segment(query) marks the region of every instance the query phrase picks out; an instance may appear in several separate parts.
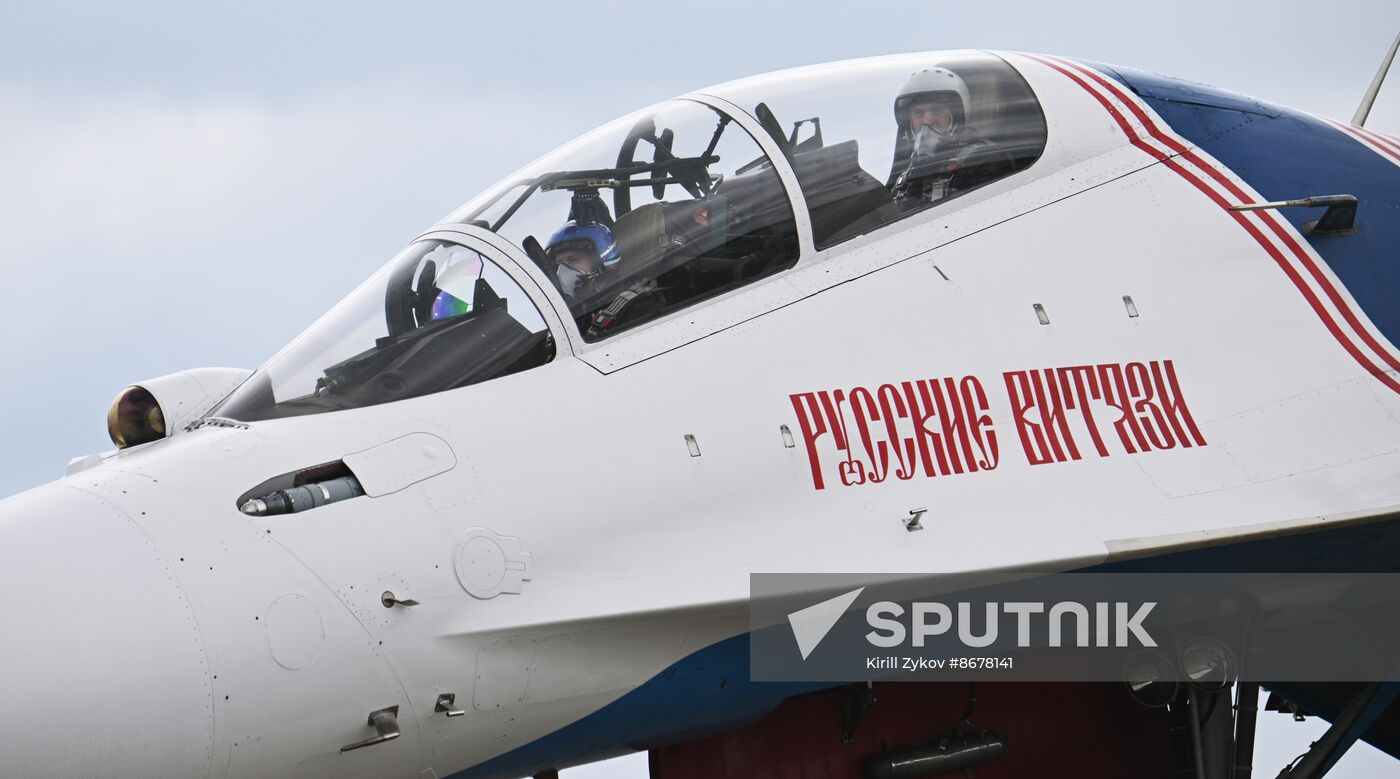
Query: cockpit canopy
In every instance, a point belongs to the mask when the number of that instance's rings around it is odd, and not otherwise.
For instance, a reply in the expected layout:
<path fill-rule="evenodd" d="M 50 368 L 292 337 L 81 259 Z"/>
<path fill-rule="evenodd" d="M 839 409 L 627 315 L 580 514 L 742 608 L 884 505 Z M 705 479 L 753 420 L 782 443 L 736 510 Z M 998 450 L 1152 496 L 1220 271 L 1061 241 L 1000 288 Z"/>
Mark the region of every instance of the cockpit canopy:
<path fill-rule="evenodd" d="M 757 141 L 721 109 L 688 98 L 670 101 L 616 121 L 552 153 L 497 185 L 448 219 L 487 228 L 517 244 L 557 287 L 586 342 L 600 340 L 673 310 L 792 266 L 798 258 L 797 231 L 789 198 L 773 165 Z M 594 231 L 612 241 L 616 261 L 561 263 L 556 237 L 565 224 Z"/>
<path fill-rule="evenodd" d="M 1021 75 L 1001 58 L 984 52 L 903 55 L 820 65 L 744 79 L 705 90 L 750 112 L 773 139 L 797 177 L 808 209 L 816 249 L 825 249 L 946 202 L 1029 167 L 1039 158 L 1046 144 L 1046 123 L 1039 102 Z M 910 123 L 910 111 L 927 104 L 948 109 L 950 124 L 925 130 Z M 925 191 L 915 192 L 917 181 Z"/>
<path fill-rule="evenodd" d="M 213 415 L 253 420 L 370 405 L 461 387 L 546 364 L 555 356 L 557 333 L 551 334 L 541 310 L 554 307 L 585 342 L 598 341 L 793 267 L 806 246 L 822 251 L 925 211 L 955 204 L 958 197 L 1032 166 L 1045 147 L 1046 127 L 1041 107 L 1024 79 L 1000 57 L 977 52 L 896 56 L 804 68 L 737 81 L 634 113 L 583 136 L 510 176 L 452 214 L 447 221 L 488 230 L 516 245 L 554 289 L 548 295 L 516 264 L 443 239 L 416 242 L 274 358 L 214 411 Z M 799 192 L 811 234 L 800 235 L 794 207 Z"/>
<path fill-rule="evenodd" d="M 510 272 L 471 248 L 444 240 L 421 240 L 414 243 L 273 358 L 216 408 L 210 415 L 252 421 L 374 405 L 462 387 L 542 365 L 554 358 L 556 345 L 537 304 Z"/>
<path fill-rule="evenodd" d="M 600 340 L 655 317 L 793 266 L 799 245 L 791 202 L 776 168 L 791 169 L 802 192 L 818 251 L 877 229 L 1027 168 L 1041 155 L 1047 137 L 1043 114 L 1027 83 L 1004 60 L 984 52 L 947 55 L 910 55 L 800 69 L 734 82 L 626 116 L 558 150 L 508 178 L 449 217 L 494 231 L 516 243 L 560 289 L 585 340 Z M 557 260 L 550 239 L 564 224 L 604 228 L 613 240 L 617 257 L 585 272 Z M 909 112 L 930 104 L 947 110 L 950 122 L 940 127 L 909 121 Z M 780 158 L 776 163 L 744 125 L 756 128 Z M 732 104 L 743 108 L 742 123 L 725 111 Z"/>

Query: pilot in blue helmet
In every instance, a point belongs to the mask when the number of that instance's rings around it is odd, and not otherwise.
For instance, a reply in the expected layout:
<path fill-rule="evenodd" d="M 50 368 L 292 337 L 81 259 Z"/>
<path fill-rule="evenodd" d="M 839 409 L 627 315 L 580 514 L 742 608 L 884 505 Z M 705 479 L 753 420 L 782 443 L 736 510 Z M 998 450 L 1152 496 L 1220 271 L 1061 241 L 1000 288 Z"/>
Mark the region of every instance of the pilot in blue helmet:
<path fill-rule="evenodd" d="M 611 230 L 601 223 L 593 221 L 576 221 L 570 220 L 551 236 L 546 247 L 546 254 L 556 266 L 556 277 L 561 291 L 570 302 L 599 288 L 603 276 L 617 271 L 621 258 Z"/>

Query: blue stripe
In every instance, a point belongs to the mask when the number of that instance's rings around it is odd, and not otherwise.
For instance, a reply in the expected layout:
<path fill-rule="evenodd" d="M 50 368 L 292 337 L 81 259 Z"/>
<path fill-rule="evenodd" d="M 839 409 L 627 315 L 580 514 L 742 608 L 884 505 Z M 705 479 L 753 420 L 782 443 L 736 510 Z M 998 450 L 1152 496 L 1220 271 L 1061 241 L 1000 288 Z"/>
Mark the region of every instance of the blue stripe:
<path fill-rule="evenodd" d="M 1400 167 L 1332 125 L 1288 108 L 1273 105 L 1219 89 L 1122 68 L 1091 65 L 1132 89 L 1179 134 L 1223 163 L 1269 201 L 1348 193 L 1358 198 L 1357 232 L 1346 237 L 1305 237 L 1341 281 L 1374 324 L 1393 345 L 1400 339 Z M 1279 212 L 1296 227 L 1321 216 L 1322 209 L 1289 208 Z"/>
<path fill-rule="evenodd" d="M 663 744 L 692 740 L 736 729 L 759 719 L 789 697 L 835 685 L 831 684 L 757 683 L 749 681 L 749 634 L 741 634 L 703 649 L 679 661 L 645 683 L 605 707 L 553 733 L 452 776 L 447 779 L 477 779 L 530 776 L 546 768 L 598 760 Z"/>
<path fill-rule="evenodd" d="M 788 697 L 838 685 L 749 682 L 749 637 L 746 633 L 720 642 L 690 655 L 612 703 L 553 733 L 455 775 L 448 779 L 490 779 L 533 775 L 542 769 L 596 760 L 669 743 L 688 741 L 736 729 L 760 718 Z M 1399 519 L 1363 526 L 1335 528 L 1241 544 L 1214 547 L 1091 567 L 1088 572 L 1234 572 L 1319 571 L 1380 572 L 1400 570 L 1400 523 Z M 1367 741 L 1400 756 L 1400 730 L 1368 734 Z M 1313 710 L 1329 716 L 1336 712 L 1321 706 Z"/>

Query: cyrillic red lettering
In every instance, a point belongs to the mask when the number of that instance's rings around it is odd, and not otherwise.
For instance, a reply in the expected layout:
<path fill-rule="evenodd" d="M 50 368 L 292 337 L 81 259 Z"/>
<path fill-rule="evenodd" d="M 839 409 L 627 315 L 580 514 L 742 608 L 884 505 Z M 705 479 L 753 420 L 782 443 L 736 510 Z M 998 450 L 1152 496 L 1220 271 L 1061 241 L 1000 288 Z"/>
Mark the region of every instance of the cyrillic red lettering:
<path fill-rule="evenodd" d="M 838 449 L 846 453 L 846 459 L 838 464 L 838 473 L 844 485 L 848 486 L 865 483 L 865 465 L 853 457 L 850 449 L 848 430 L 842 408 L 846 398 L 844 391 L 836 390 L 832 393 L 820 392 L 819 396 Z"/>
<path fill-rule="evenodd" d="M 1120 416 L 1113 424 L 1126 451 L 1131 454 L 1147 450 L 1149 446 L 1132 413 L 1129 393 L 1126 387 L 1121 366 L 1109 363 L 1097 366 L 1104 401 L 1120 411 Z"/>
<path fill-rule="evenodd" d="M 1179 440 L 1185 447 L 1207 445 L 1183 399 L 1172 360 L 1151 362 L 1152 375 L 1160 405 Z"/>
<path fill-rule="evenodd" d="M 966 376 L 961 383 L 964 408 L 971 408 L 979 412 L 972 424 L 970 433 L 982 457 L 969 460 L 970 469 L 974 471 L 979 469 L 986 470 L 994 469 L 999 461 L 999 452 L 997 439 L 989 411 L 987 396 L 979 380 L 974 376 Z"/>
<path fill-rule="evenodd" d="M 897 427 L 897 418 L 908 418 L 908 412 L 897 388 L 891 384 L 883 384 L 877 393 L 885 423 L 889 443 L 895 453 L 899 465 L 894 474 L 901 480 L 908 480 L 915 474 L 913 465 L 915 442 L 911 439 L 900 436 Z"/>
<path fill-rule="evenodd" d="M 816 444 L 816 439 L 827 433 L 827 427 L 818 404 L 816 393 L 809 392 L 789 395 L 798 419 L 798 423 L 807 450 L 814 486 L 818 490 L 825 489 Z"/>
<path fill-rule="evenodd" d="M 1065 400 L 1053 369 L 1047 369 L 1043 371 L 1031 371 L 1035 378 L 1033 385 L 1036 393 L 1036 402 L 1041 412 L 1042 423 L 1046 437 L 1053 449 L 1057 461 L 1063 461 L 1067 459 L 1080 460 L 1081 456 L 1068 425 L 1065 415 Z"/>
<path fill-rule="evenodd" d="M 964 414 L 955 380 L 949 377 L 942 379 L 941 383 L 932 382 L 942 432 L 952 473 L 964 473 L 964 462 L 970 464 L 974 461 Z"/>
<path fill-rule="evenodd" d="M 916 382 L 903 382 L 902 386 L 909 409 L 910 418 L 914 428 L 915 439 L 924 473 L 929 477 L 950 473 L 941 436 L 928 426 L 928 420 L 939 413 L 937 409 L 943 405 L 941 398 L 935 402 L 932 393 L 940 393 L 939 386 L 935 381 L 923 380 Z M 915 393 L 916 386 L 918 391 L 917 397 Z"/>
<path fill-rule="evenodd" d="M 1075 396 L 1065 395 L 1067 407 L 1074 408 L 1077 400 L 1079 410 L 1099 456 L 1106 458 L 1109 454 L 1094 420 L 1090 399 L 1099 400 L 1101 395 L 1096 374 L 1092 366 L 1084 365 L 1060 368 L 1057 370 L 1061 387 L 1074 386 Z"/>
<path fill-rule="evenodd" d="M 873 483 L 880 483 L 886 478 L 889 458 L 888 445 L 885 441 L 872 441 L 869 422 L 881 420 L 874 397 L 865 387 L 855 387 L 850 394 L 851 406 L 861 440 L 871 464 L 868 480 Z"/>
<path fill-rule="evenodd" d="M 1027 371 L 1008 371 L 1003 374 L 1004 380 L 1011 405 L 1013 417 L 1023 450 L 1029 464 L 1033 465 L 1046 464 L 1052 461 L 1040 425 L 1027 418 L 1027 413 L 1033 405 L 1032 391 Z"/>
<path fill-rule="evenodd" d="M 1132 362 L 1125 367 L 1128 389 L 1132 396 L 1137 398 L 1132 404 L 1133 412 L 1153 448 L 1161 450 L 1172 449 L 1175 445 L 1175 441 L 1160 408 L 1153 400 L 1155 392 L 1147 366 L 1139 362 Z"/>

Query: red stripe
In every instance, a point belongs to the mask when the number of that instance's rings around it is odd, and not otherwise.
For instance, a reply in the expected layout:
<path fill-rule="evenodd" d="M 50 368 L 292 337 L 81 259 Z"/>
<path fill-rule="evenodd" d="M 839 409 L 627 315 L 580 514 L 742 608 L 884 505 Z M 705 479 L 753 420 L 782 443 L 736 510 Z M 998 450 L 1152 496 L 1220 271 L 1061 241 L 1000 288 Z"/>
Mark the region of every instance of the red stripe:
<path fill-rule="evenodd" d="M 1302 258 L 1304 265 L 1348 324 L 1367 346 L 1391 368 L 1400 370 L 1400 360 L 1381 345 L 1363 325 L 1341 294 L 1307 253 L 1297 242 L 1292 233 L 1277 222 L 1283 218 L 1269 212 L 1266 218 L 1266 222 L 1296 256 Z"/>
<path fill-rule="evenodd" d="M 1391 158 L 1400 163 L 1400 145 L 1378 138 L 1373 135 L 1351 125 L 1347 125 L 1334 120 L 1327 120 L 1335 127 L 1371 147 L 1376 151 Z"/>
<path fill-rule="evenodd" d="M 1381 145 L 1400 151 L 1400 142 L 1386 134 L 1366 128 L 1353 125 L 1347 125 L 1345 126 Z"/>
<path fill-rule="evenodd" d="M 1155 138 L 1192 163 L 1224 187 L 1243 204 L 1255 202 L 1244 191 L 1213 167 L 1206 164 L 1191 150 L 1181 144 L 1163 130 L 1119 85 L 1090 68 L 1071 62 L 1069 64 L 1092 78 L 1126 105 L 1133 114 Z"/>
<path fill-rule="evenodd" d="M 1027 55 L 1031 58 L 1056 70 L 1076 83 L 1098 101 L 1110 114 L 1114 118 L 1120 129 L 1129 139 L 1136 143 L 1138 138 L 1122 115 L 1110 104 L 1108 100 L 1088 86 L 1083 80 L 1056 62 L 1037 55 Z"/>
<path fill-rule="evenodd" d="M 1365 344 L 1391 368 L 1400 370 L 1400 360 L 1380 344 L 1362 324 L 1336 287 L 1283 223 L 1282 217 L 1271 211 L 1256 214 L 1287 247 L 1302 264 L 1355 333 Z M 1198 168 L 1223 186 L 1242 203 L 1255 202 L 1215 166 L 1206 164 L 1195 152 L 1188 150 L 1172 138 L 1130 98 L 1121 86 L 1107 79 L 1097 72 L 1078 63 L 1068 62 L 1070 66 L 1089 76 L 1129 107 L 1138 119 L 1155 137 L 1190 161 Z M 1227 209 L 1229 204 L 1221 203 Z"/>
<path fill-rule="evenodd" d="M 1396 144 L 1357 127 L 1335 120 L 1327 119 L 1330 124 L 1354 138 L 1361 141 L 1392 158 L 1396 158 L 1396 151 L 1400 149 L 1400 145 Z"/>
<path fill-rule="evenodd" d="M 1275 261 L 1295 285 L 1333 336 L 1356 361 L 1396 392 L 1400 392 L 1400 383 L 1372 362 L 1343 332 L 1310 288 L 1283 254 L 1249 220 L 1246 212 L 1228 211 L 1230 204 L 1218 193 L 1174 159 L 1147 143 L 1136 134 L 1120 111 L 1076 74 L 1057 62 L 1035 55 L 1026 55 L 1064 75 L 1085 90 L 1104 107 L 1133 144 L 1164 164 L 1194 186 L 1233 217 Z M 1094 80 L 1121 100 L 1155 138 L 1209 175 L 1243 203 L 1255 202 L 1229 179 L 1165 133 L 1140 107 L 1114 84 L 1092 70 L 1071 62 L 1066 64 Z M 1379 347 L 1342 302 L 1340 296 L 1283 227 L 1267 215 L 1261 217 L 1303 262 L 1352 326 L 1373 349 L 1395 367 L 1395 359 Z"/>
<path fill-rule="evenodd" d="M 1267 240 L 1256 225 L 1248 219 L 1248 212 L 1228 211 L 1230 202 L 1174 159 L 1167 159 L 1165 163 L 1234 218 L 1274 260 L 1303 295 L 1313 310 L 1336 339 L 1353 358 L 1371 373 L 1399 393 L 1400 384 L 1379 367 L 1350 340 L 1299 273 L 1276 246 Z M 1350 312 L 1343 308 L 1344 315 Z"/>

